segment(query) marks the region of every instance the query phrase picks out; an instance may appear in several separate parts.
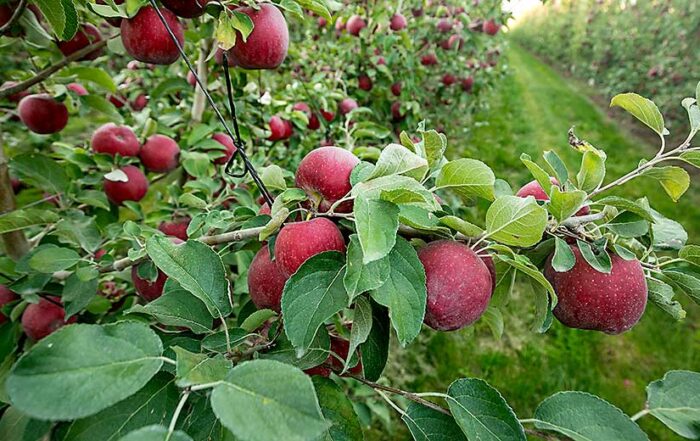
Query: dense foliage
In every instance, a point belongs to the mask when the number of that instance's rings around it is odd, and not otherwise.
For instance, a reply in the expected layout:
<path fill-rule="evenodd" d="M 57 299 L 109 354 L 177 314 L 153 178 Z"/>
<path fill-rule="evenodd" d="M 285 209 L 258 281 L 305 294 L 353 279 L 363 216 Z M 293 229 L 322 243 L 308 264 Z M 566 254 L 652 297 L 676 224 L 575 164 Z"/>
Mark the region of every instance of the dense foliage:
<path fill-rule="evenodd" d="M 523 18 L 513 34 L 516 41 L 574 75 L 590 83 L 606 97 L 624 91 L 634 91 L 646 96 L 653 96 L 670 121 L 669 126 L 676 131 L 683 131 L 686 121 L 683 109 L 678 107 L 678 97 L 694 86 L 700 72 L 699 64 L 688 61 L 697 58 L 697 48 L 700 43 L 700 4 L 693 0 L 653 0 L 639 1 L 617 0 L 555 0 L 535 9 Z"/>
<path fill-rule="evenodd" d="M 532 288 L 533 332 L 546 333 L 555 318 L 567 326 L 617 335 L 637 324 L 649 301 L 679 321 L 686 314 L 674 295 L 698 300 L 700 291 L 700 247 L 688 244 L 683 226 L 655 212 L 646 199 L 628 200 L 607 192 L 642 176 L 658 181 L 670 198 L 678 201 L 690 185 L 689 173 L 667 162 L 679 159 L 698 167 L 700 148 L 691 143 L 700 128 L 696 89 L 684 102 L 691 128 L 685 142 L 666 147 L 667 127 L 655 103 L 634 93 L 616 95 L 611 104 L 630 112 L 660 138 L 659 153 L 621 177 L 606 181 L 606 153 L 570 132 L 569 144 L 580 156 L 579 164 L 566 164 L 555 152 L 545 151 L 542 158 L 520 157 L 535 179 L 517 191 L 478 158 L 446 158 L 447 136 L 431 126 L 453 129 L 486 102 L 479 98 L 499 77 L 502 14 L 498 2 L 476 2 L 468 9 L 455 2 L 345 4 L 327 1 L 219 2 L 138 0 L 85 2 L 39 0 L 4 4 L 2 48 L 13 53 L 2 67 L 3 149 L 0 158 L 0 227 L 5 253 L 0 259 L 0 399 L 4 404 L 0 427 L 2 439 L 119 440 L 361 440 L 367 423 L 395 409 L 416 440 L 483 439 L 525 440 L 527 436 L 606 440 L 647 440 L 635 421 L 649 413 L 682 437 L 697 438 L 700 373 L 674 370 L 649 385 L 646 407 L 631 418 L 603 399 L 579 391 L 560 392 L 544 400 L 531 418 L 519 419 L 498 391 L 479 378 L 459 378 L 444 393 L 400 391 L 383 375 L 392 337 L 408 352 L 420 332 L 450 332 L 482 321 L 498 336 L 515 282 Z M 367 392 L 387 403 L 378 407 Z"/>

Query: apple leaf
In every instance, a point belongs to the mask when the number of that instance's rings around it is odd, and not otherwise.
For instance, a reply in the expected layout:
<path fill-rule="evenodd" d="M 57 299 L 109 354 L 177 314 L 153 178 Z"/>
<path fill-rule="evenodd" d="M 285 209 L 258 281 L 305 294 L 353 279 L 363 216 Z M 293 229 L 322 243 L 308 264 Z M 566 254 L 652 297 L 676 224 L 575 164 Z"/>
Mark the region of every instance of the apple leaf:
<path fill-rule="evenodd" d="M 324 440 L 363 441 L 364 437 L 361 425 L 352 403 L 345 393 L 335 381 L 321 376 L 314 376 L 312 380 L 322 413 L 326 421 L 331 424 Z"/>
<path fill-rule="evenodd" d="M 675 294 L 671 286 L 663 282 L 652 279 L 647 279 L 649 300 L 658 306 L 662 310 L 670 315 L 676 320 L 680 321 L 686 317 L 686 312 L 678 301 L 674 300 L 674 296 Z"/>
<path fill-rule="evenodd" d="M 371 174 L 368 179 L 372 179 L 384 176 L 395 175 L 405 175 L 413 178 L 419 181 L 423 178 L 428 170 L 428 163 L 426 159 L 422 158 L 405 147 L 399 144 L 392 143 L 386 146 L 382 151 Z"/>
<path fill-rule="evenodd" d="M 168 428 L 162 425 L 152 425 L 137 429 L 123 437 L 118 441 L 192 441 L 192 439 L 189 435 L 182 431 L 176 430 L 171 433 Z"/>
<path fill-rule="evenodd" d="M 579 171 L 577 175 L 577 179 L 578 187 L 584 191 L 592 191 L 599 187 L 606 175 L 606 165 L 605 167 L 606 156 L 597 150 L 589 150 L 584 152 L 582 157 Z"/>
<path fill-rule="evenodd" d="M 541 239 L 547 224 L 547 211 L 537 203 L 533 197 L 522 198 L 515 196 L 500 196 L 489 208 L 486 215 L 486 230 L 489 237 L 498 242 L 511 246 L 529 247 L 538 243 Z"/>
<path fill-rule="evenodd" d="M 700 439 L 700 373 L 676 370 L 667 372 L 662 379 L 650 383 L 647 388 L 647 400 L 649 412 L 669 428 L 679 435 L 687 439 Z"/>
<path fill-rule="evenodd" d="M 472 159 L 458 159 L 447 163 L 443 165 L 436 179 L 435 188 L 451 188 L 464 197 L 470 197 L 475 196 L 490 200 L 494 200 L 494 191 L 495 177 L 492 170 L 485 164 L 480 161 Z"/>
<path fill-rule="evenodd" d="M 36 0 L 37 5 L 59 39 L 64 41 L 69 40 L 75 35 L 78 29 L 78 13 L 72 0 Z"/>
<path fill-rule="evenodd" d="M 395 204 L 381 200 L 369 199 L 361 194 L 354 202 L 354 213 L 358 239 L 363 253 L 363 265 L 385 258 L 394 246 L 399 225 L 399 209 Z"/>
<path fill-rule="evenodd" d="M 58 222 L 59 218 L 58 214 L 52 211 L 35 208 L 25 208 L 16 210 L 0 215 L 0 234 L 24 229 L 33 226 Z"/>
<path fill-rule="evenodd" d="M 668 132 L 665 127 L 663 116 L 654 102 L 635 93 L 626 93 L 617 95 L 611 100 L 610 107 L 619 106 L 634 116 L 640 121 L 656 132 L 660 136 L 664 136 Z"/>
<path fill-rule="evenodd" d="M 212 326 L 212 317 L 203 302 L 191 293 L 177 285 L 173 280 L 168 280 L 165 285 L 163 295 L 145 305 L 134 305 L 127 313 L 136 313 L 147 314 L 153 317 L 161 323 L 168 326 L 185 327 L 198 334 L 211 332 Z"/>
<path fill-rule="evenodd" d="M 359 346 L 362 356 L 363 369 L 364 377 L 371 381 L 377 381 L 381 376 L 388 360 L 388 356 L 390 337 L 390 321 L 387 308 L 380 305 L 371 300 L 372 312 L 372 326 L 366 342 Z"/>
<path fill-rule="evenodd" d="M 687 190 L 690 184 L 690 177 L 687 171 L 682 168 L 675 166 L 669 166 L 665 167 L 655 167 L 645 170 L 641 175 L 658 180 L 666 192 L 673 201 L 677 202 L 680 198 Z"/>
<path fill-rule="evenodd" d="M 353 234 L 350 238 L 349 244 L 347 250 L 347 265 L 346 272 L 343 279 L 344 285 L 349 295 L 349 301 L 352 302 L 354 298 L 363 293 L 379 287 L 385 283 L 390 273 L 390 265 L 387 258 L 377 260 L 365 265 L 363 262 L 363 257 L 362 250 L 357 235 Z"/>
<path fill-rule="evenodd" d="M 455 421 L 453 417 L 414 402 L 411 402 L 402 417 L 402 419 L 409 429 L 415 441 L 467 441 L 467 439 L 462 431 Z"/>

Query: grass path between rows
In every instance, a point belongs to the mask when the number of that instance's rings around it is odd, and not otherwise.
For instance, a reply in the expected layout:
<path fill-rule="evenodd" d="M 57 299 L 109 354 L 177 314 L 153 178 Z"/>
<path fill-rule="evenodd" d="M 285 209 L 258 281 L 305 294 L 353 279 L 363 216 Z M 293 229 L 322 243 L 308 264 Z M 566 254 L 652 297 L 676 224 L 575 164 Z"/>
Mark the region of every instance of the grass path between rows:
<path fill-rule="evenodd" d="M 481 377 L 499 389 L 521 418 L 530 418 L 539 402 L 558 390 L 581 390 L 595 394 L 613 403 L 630 416 L 644 407 L 645 386 L 673 368 L 700 371 L 700 308 L 681 298 L 689 314 L 684 322 L 677 323 L 650 304 L 641 323 L 628 333 L 618 336 L 568 329 L 556 323 L 547 334 L 541 335 L 529 330 L 531 298 L 526 290 L 518 289 L 516 296 L 505 309 L 505 332 L 502 340 L 496 340 L 483 325 L 455 333 L 436 333 L 426 330 L 419 341 L 393 356 L 387 378 L 403 378 L 401 386 L 414 391 L 445 391 L 451 381 L 461 377 Z M 451 143 L 450 156 L 473 157 L 484 161 L 515 188 L 532 179 L 518 158 L 522 152 L 539 159 L 543 150 L 556 150 L 568 164 L 571 172 L 576 172 L 581 156 L 567 145 L 567 130 L 575 124 L 577 135 L 608 152 L 608 181 L 629 171 L 642 157 L 654 155 L 656 147 L 626 131 L 585 95 L 587 89 L 566 79 L 518 46 L 512 46 L 505 55 L 513 70 L 490 98 L 491 108 L 476 117 L 476 127 L 470 139 L 463 144 Z M 677 204 L 670 201 L 656 181 L 637 179 L 619 194 L 631 197 L 647 196 L 659 211 L 682 222 L 696 243 L 700 243 L 700 180 Z M 681 439 L 648 416 L 639 422 L 652 440 L 677 440 Z M 405 430 L 385 435 L 383 439 L 404 439 Z M 628 117 L 616 112 L 615 119 Z"/>

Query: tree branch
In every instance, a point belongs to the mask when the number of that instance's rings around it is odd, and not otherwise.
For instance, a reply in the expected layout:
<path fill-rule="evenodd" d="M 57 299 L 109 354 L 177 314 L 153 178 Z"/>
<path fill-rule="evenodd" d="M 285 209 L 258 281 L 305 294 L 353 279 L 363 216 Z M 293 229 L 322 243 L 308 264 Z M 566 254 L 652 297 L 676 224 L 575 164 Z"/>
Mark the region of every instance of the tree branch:
<path fill-rule="evenodd" d="M 0 34 L 3 34 L 13 26 L 21 16 L 26 8 L 27 4 L 27 0 L 20 0 L 20 2 L 13 13 L 9 21 L 0 27 Z"/>
<path fill-rule="evenodd" d="M 350 377 L 374 389 L 383 391 L 402 396 L 410 400 L 444 414 L 448 416 L 452 414 L 446 409 L 434 403 L 417 396 L 416 394 L 388 386 L 385 386 L 368 380 L 359 376 L 350 375 Z"/>
<path fill-rule="evenodd" d="M 46 68 L 34 76 L 15 85 L 7 88 L 0 89 L 0 99 L 3 99 L 9 96 L 27 89 L 35 85 L 44 81 L 52 75 L 68 65 L 72 62 L 78 60 L 88 54 L 107 45 L 109 39 L 105 39 L 92 44 L 64 58 L 59 62 Z"/>

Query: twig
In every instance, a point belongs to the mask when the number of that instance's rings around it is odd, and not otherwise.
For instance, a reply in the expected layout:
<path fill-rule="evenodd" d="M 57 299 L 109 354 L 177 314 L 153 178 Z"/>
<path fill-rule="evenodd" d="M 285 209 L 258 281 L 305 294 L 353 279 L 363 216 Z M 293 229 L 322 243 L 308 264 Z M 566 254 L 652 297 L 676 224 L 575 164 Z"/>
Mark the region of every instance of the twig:
<path fill-rule="evenodd" d="M 575 229 L 581 225 L 597 221 L 602 219 L 605 217 L 605 213 L 602 210 L 601 212 L 580 216 L 574 216 L 567 219 L 562 222 L 561 225 L 570 229 Z"/>
<path fill-rule="evenodd" d="M 109 39 L 105 39 L 97 42 L 85 47 L 78 51 L 64 58 L 59 62 L 41 71 L 34 76 L 15 85 L 7 88 L 0 89 L 0 99 L 3 99 L 9 96 L 27 89 L 45 80 L 72 62 L 78 60 L 88 54 L 107 45 Z"/>
<path fill-rule="evenodd" d="M 5 25 L 0 26 L 0 34 L 3 34 L 13 26 L 21 16 L 26 8 L 27 4 L 27 0 L 20 0 L 20 1 L 9 21 L 4 24 Z"/>
<path fill-rule="evenodd" d="M 446 415 L 451 415 L 451 413 L 446 409 L 434 403 L 417 396 L 416 394 L 388 386 L 386 386 L 373 382 L 361 377 L 353 375 L 350 375 L 350 377 L 374 389 L 383 391 L 402 396 L 412 401 L 437 411 Z"/>

